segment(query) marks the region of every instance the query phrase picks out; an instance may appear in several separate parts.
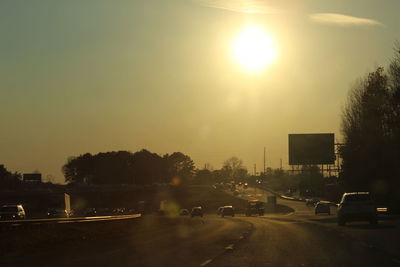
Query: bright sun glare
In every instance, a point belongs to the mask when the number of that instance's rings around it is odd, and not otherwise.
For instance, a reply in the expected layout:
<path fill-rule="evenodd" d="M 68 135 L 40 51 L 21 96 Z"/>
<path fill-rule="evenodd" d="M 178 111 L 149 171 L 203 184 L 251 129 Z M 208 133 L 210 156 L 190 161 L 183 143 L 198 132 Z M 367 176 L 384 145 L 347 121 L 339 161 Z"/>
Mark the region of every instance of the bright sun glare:
<path fill-rule="evenodd" d="M 253 72 L 258 72 L 262 70 L 267 66 L 274 62 L 277 56 L 277 50 L 275 45 L 272 39 L 264 29 L 257 27 L 253 26 L 249 26 L 242 31 L 235 40 L 233 44 L 233 55 L 236 61 L 243 67 L 247 70 Z"/>

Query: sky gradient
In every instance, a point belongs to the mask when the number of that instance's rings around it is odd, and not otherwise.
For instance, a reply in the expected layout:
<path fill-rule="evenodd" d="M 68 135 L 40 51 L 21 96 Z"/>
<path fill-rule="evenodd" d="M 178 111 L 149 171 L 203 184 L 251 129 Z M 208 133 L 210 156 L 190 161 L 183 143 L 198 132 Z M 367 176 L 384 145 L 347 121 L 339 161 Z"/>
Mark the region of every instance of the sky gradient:
<path fill-rule="evenodd" d="M 0 2 L 0 122 L 0 164 L 4 164 L 9 170 L 23 172 L 41 171 L 45 177 L 50 174 L 56 177 L 56 182 L 63 182 L 61 168 L 69 156 L 117 150 L 137 151 L 143 148 L 159 154 L 180 151 L 191 156 L 199 169 L 207 162 L 219 169 L 224 160 L 232 156 L 240 157 L 251 172 L 255 163 L 261 171 L 264 145 L 267 149 L 267 166 L 278 167 L 280 158 L 287 167 L 287 134 L 295 133 L 333 132 L 340 141 L 340 115 L 349 89 L 358 79 L 379 65 L 386 66 L 393 54 L 394 43 L 400 39 L 400 1 L 378 1 L 370 0 L 348 1 L 269 1 L 181 0 L 111 1 L 101 0 L 69 1 L 5 1 Z M 248 73 L 235 63 L 231 53 L 232 41 L 250 23 L 266 29 L 277 45 L 279 53 L 276 61 L 262 72 L 255 74 Z"/>

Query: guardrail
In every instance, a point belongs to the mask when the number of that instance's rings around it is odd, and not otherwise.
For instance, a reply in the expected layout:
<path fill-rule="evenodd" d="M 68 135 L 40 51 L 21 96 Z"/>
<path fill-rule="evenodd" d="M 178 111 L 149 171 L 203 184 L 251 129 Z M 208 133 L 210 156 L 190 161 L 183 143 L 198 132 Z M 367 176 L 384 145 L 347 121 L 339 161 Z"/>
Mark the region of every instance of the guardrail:
<path fill-rule="evenodd" d="M 94 222 L 104 221 L 125 220 L 136 219 L 141 217 L 141 214 L 133 214 L 131 215 L 105 216 L 87 217 L 81 217 L 59 218 L 54 218 L 36 219 L 14 220 L 0 221 L 0 228 L 6 228 L 24 226 L 28 226 L 48 224 L 71 223 Z"/>

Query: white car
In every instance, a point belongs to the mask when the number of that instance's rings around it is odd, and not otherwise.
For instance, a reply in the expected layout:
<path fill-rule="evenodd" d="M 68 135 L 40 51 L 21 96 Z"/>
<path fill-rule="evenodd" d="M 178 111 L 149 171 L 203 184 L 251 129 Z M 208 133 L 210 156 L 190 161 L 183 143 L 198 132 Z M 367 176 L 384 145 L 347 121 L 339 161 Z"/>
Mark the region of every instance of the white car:
<path fill-rule="evenodd" d="M 377 211 L 369 193 L 370 192 L 354 192 L 350 193 L 344 193 L 338 208 L 338 225 L 342 226 L 346 224 L 346 222 L 353 221 L 368 221 L 372 224 L 377 224 L 378 222 L 377 215 Z"/>
<path fill-rule="evenodd" d="M 330 204 L 325 202 L 318 202 L 315 206 L 315 215 L 322 213 L 326 213 L 326 214 L 330 215 Z"/>

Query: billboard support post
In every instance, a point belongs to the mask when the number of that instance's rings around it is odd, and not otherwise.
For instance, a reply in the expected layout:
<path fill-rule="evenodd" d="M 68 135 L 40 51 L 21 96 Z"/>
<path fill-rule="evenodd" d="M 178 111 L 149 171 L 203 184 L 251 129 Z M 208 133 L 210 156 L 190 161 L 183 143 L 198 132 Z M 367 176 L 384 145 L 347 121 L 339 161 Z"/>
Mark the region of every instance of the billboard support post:
<path fill-rule="evenodd" d="M 65 209 L 67 213 L 67 214 L 71 214 L 70 196 L 69 194 L 65 193 L 64 194 Z"/>

